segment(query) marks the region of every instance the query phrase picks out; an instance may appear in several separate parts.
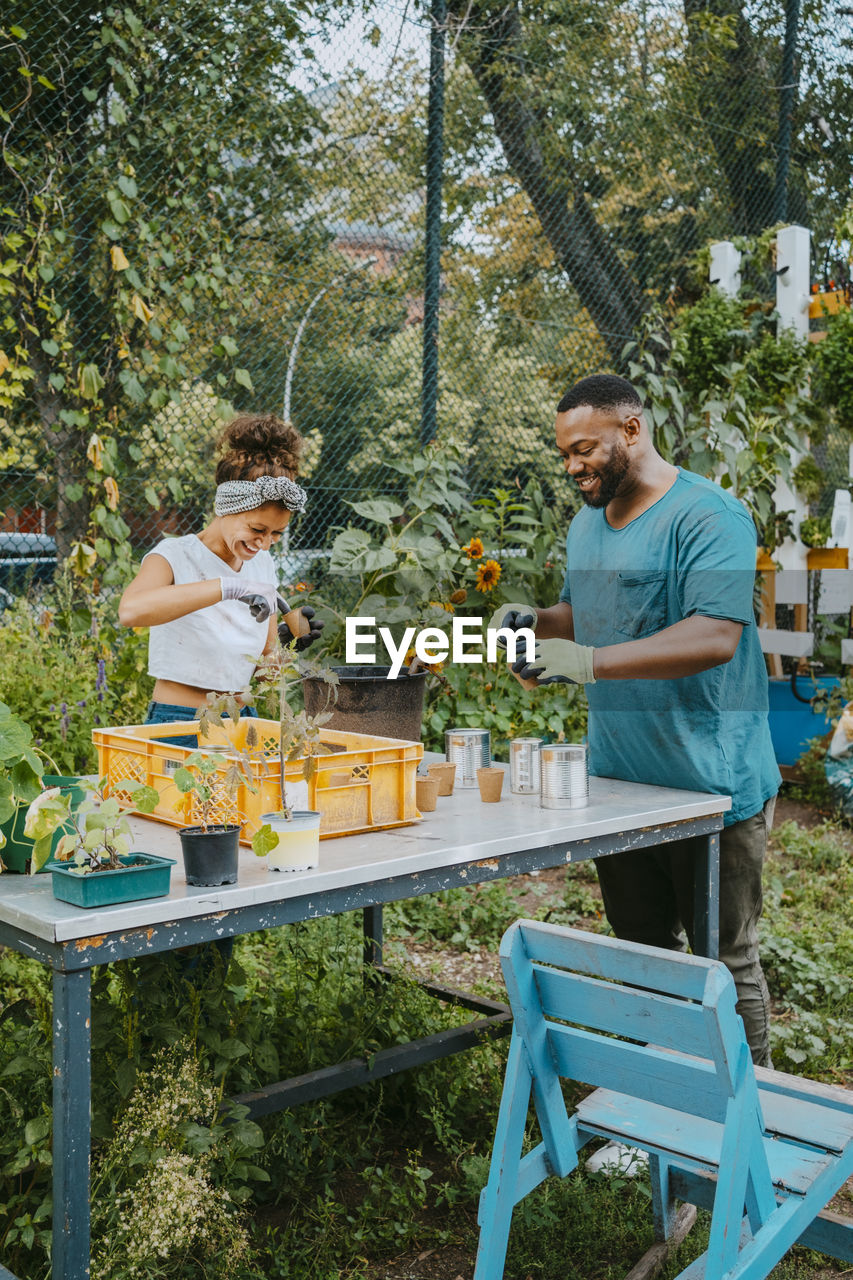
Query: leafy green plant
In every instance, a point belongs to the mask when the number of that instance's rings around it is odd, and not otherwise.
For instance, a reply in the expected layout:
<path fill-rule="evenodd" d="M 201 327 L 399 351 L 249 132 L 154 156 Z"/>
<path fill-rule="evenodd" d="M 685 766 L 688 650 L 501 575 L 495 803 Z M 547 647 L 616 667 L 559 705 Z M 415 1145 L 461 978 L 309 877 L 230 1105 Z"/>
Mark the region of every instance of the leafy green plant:
<path fill-rule="evenodd" d="M 114 724 L 141 723 L 151 687 L 147 672 L 147 634 L 118 627 L 114 604 L 96 595 L 67 569 L 60 571 L 49 589 L 18 599 L 0 615 L 0 699 L 34 728 L 35 747 L 49 757 L 57 774 L 76 775 L 96 772 L 97 762 L 91 731 Z"/>
<path fill-rule="evenodd" d="M 793 486 L 799 495 L 809 504 L 817 502 L 821 496 L 827 483 L 827 477 L 823 470 L 818 466 L 811 454 L 807 454 L 799 460 L 792 472 L 792 480 Z"/>
<path fill-rule="evenodd" d="M 831 535 L 831 516 L 815 517 L 805 517 L 800 523 L 799 530 L 799 538 L 806 547 L 819 548 L 825 547 Z"/>
<path fill-rule="evenodd" d="M 489 728 L 495 759 L 508 759 L 508 742 L 513 737 L 541 737 L 549 741 L 580 741 L 586 732 L 587 704 L 582 687 L 563 685 L 551 685 L 529 691 L 522 689 L 506 663 L 499 663 L 493 669 L 459 664 L 445 668 L 441 679 L 431 691 L 424 723 L 424 742 L 427 749 L 444 751 L 444 731 L 456 727 Z"/>
<path fill-rule="evenodd" d="M 848 306 L 827 318 L 826 334 L 816 346 L 815 362 L 817 370 L 816 391 L 834 410 L 834 415 L 839 427 L 847 434 L 853 433 L 853 310 Z"/>
<path fill-rule="evenodd" d="M 774 492 L 778 477 L 793 482 L 793 463 L 807 452 L 808 442 L 821 439 L 833 400 L 810 393 L 808 382 L 815 351 L 788 331 L 777 334 L 776 315 L 753 281 L 736 299 L 711 286 L 696 303 L 678 313 L 668 338 L 666 319 L 650 315 L 642 340 L 626 349 L 631 377 L 643 394 L 659 450 L 669 460 L 714 479 L 741 499 L 751 510 L 765 548 L 772 552 L 787 532 L 774 508 Z M 744 247 L 756 260 L 765 258 L 775 231 Z M 813 466 L 804 465 L 798 474 L 802 483 L 807 470 L 812 492 L 816 481 Z"/>
<path fill-rule="evenodd" d="M 453 616 L 490 616 L 498 604 L 515 598 L 551 603 L 559 596 L 564 574 L 566 525 L 569 507 L 550 502 L 537 482 L 515 492 L 499 489 L 472 504 L 468 499 L 458 452 L 451 446 L 402 460 L 396 468 L 407 483 L 405 496 L 395 503 L 380 501 L 352 504 L 360 521 L 338 534 L 333 545 L 330 577 L 310 599 L 329 621 L 323 638 L 329 655 L 343 654 L 345 616 L 367 614 L 390 628 L 399 644 L 405 627 L 431 627 L 447 636 Z M 542 690 L 526 695 L 503 662 L 491 670 L 482 664 L 426 664 L 431 672 L 424 730 L 426 746 L 443 749 L 443 730 L 458 723 L 492 728 L 496 742 L 519 733 L 554 736 L 583 731 L 586 704 L 581 690 Z"/>
<path fill-rule="evenodd" d="M 159 795 L 155 788 L 129 780 L 121 782 L 114 788 L 128 797 L 124 804 L 115 796 L 106 796 L 105 789 L 108 779 L 102 778 L 95 789 L 94 798 L 83 801 L 74 811 L 76 831 L 62 836 L 56 850 L 57 861 L 74 861 L 78 874 L 120 869 L 122 857 L 130 853 L 133 835 L 125 812 L 131 808 L 144 813 L 153 812 L 159 802 Z M 71 798 L 56 788 L 48 788 L 29 805 L 24 827 L 24 834 L 34 842 L 31 864 L 33 873 L 37 872 L 50 857 L 53 834 L 71 817 Z"/>
<path fill-rule="evenodd" d="M 44 754 L 35 747 L 29 726 L 0 701 L 0 822 L 5 823 L 14 817 L 20 807 L 35 800 L 41 792 Z M 0 872 L 5 870 L 1 852 L 7 841 L 7 835 L 0 829 Z"/>
<path fill-rule="evenodd" d="M 182 807 L 188 821 L 192 817 L 205 832 L 213 823 L 221 820 L 216 817 L 222 792 L 235 803 L 240 786 L 247 786 L 250 791 L 256 791 L 251 768 L 251 752 L 256 743 L 252 736 L 255 732 L 253 726 L 249 726 L 249 739 L 246 753 L 240 753 L 235 749 L 226 756 L 218 752 L 198 751 L 191 753 L 174 773 L 172 780 L 184 799 Z"/>
<path fill-rule="evenodd" d="M 278 723 L 278 773 L 281 814 L 290 822 L 294 808 L 288 801 L 286 782 L 286 765 L 298 759 L 304 759 L 302 775 L 308 781 L 317 770 L 317 757 L 329 749 L 320 739 L 320 731 L 333 714 L 327 709 L 313 715 L 292 705 L 294 689 L 308 676 L 320 679 L 328 688 L 330 702 L 334 697 L 339 678 L 324 662 L 312 660 L 297 652 L 295 639 L 288 644 L 279 642 L 274 652 L 259 659 L 253 678 L 260 691 L 274 691 Z M 236 722 L 240 717 L 240 706 L 253 704 L 255 696 L 253 689 L 242 690 L 239 701 L 232 695 L 209 694 L 199 716 L 199 730 L 204 737 L 212 723 L 225 728 L 226 720 Z M 229 763 L 230 784 L 236 789 L 241 780 L 251 780 L 253 759 L 264 758 L 252 723 L 247 726 L 246 745 L 243 751 L 233 745 Z M 252 837 L 252 847 L 257 856 L 263 857 L 278 845 L 278 837 L 269 824 L 265 822 Z M 196 781 L 186 780 L 187 791 L 194 788 L 201 797 L 210 789 L 205 777 L 213 773 L 213 769 L 196 766 L 202 776 Z"/>
<path fill-rule="evenodd" d="M 853 1008 L 853 933 L 842 905 L 853 891 L 853 861 L 848 838 L 830 823 L 807 831 L 789 821 L 772 832 L 773 849 L 767 867 L 764 916 L 761 927 L 761 954 L 776 1009 L 770 1028 L 774 1052 L 806 1075 L 833 1078 L 853 1065 L 853 1042 L 850 1031 Z"/>
<path fill-rule="evenodd" d="M 221 1112 L 219 1091 L 201 1064 L 192 1044 L 184 1040 L 156 1054 L 148 1072 L 138 1081 L 108 1143 L 99 1152 L 92 1181 L 93 1231 L 96 1242 L 93 1257 L 92 1277 L 145 1277 L 161 1272 L 165 1265 L 201 1266 L 207 1274 L 227 1275 L 250 1259 L 250 1250 L 245 1213 L 241 1207 L 250 1179 L 268 1180 L 264 1171 L 251 1164 L 264 1141 L 260 1128 L 246 1118 L 246 1108 L 231 1107 Z M 222 1183 L 225 1172 L 230 1174 L 230 1189 Z"/>

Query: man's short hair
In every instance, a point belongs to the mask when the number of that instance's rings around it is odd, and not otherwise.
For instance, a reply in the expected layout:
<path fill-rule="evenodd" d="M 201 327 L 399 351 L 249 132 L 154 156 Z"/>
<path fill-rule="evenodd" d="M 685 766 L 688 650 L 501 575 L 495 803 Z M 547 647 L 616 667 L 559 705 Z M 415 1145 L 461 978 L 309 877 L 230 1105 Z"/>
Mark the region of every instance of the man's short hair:
<path fill-rule="evenodd" d="M 630 382 L 616 375 L 601 374 L 586 377 L 575 383 L 564 395 L 557 406 L 557 413 L 561 414 L 581 406 L 587 406 L 600 411 L 613 411 L 628 406 L 636 412 L 642 412 L 643 404 L 636 390 Z"/>

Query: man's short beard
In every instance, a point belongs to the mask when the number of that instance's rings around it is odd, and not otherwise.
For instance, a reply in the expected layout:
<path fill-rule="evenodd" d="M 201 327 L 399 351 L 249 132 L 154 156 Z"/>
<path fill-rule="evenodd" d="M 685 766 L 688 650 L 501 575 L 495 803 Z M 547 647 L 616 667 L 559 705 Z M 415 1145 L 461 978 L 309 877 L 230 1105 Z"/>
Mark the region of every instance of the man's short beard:
<path fill-rule="evenodd" d="M 596 471 L 599 481 L 599 488 L 595 496 L 579 487 L 580 494 L 584 503 L 592 508 L 605 508 L 616 495 L 630 468 L 630 462 L 627 449 L 622 443 L 617 441 L 613 448 L 610 459 L 607 464 Z"/>

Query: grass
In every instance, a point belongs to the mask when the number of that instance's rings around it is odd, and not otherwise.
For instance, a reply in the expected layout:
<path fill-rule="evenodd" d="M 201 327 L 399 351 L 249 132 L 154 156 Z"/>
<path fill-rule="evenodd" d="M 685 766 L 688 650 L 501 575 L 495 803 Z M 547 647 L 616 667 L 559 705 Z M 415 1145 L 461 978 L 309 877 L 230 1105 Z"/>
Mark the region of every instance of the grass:
<path fill-rule="evenodd" d="M 485 1179 L 501 1088 L 505 1040 L 330 1099 L 242 1127 L 239 1142 L 197 1117 L 180 1131 L 187 1150 L 218 1150 L 211 1176 L 250 1231 L 251 1253 L 227 1270 L 207 1261 L 202 1269 L 191 1251 L 160 1260 L 147 1273 L 158 1277 L 264 1280 L 450 1280 L 470 1276 L 477 1245 L 476 1200 Z M 188 979 L 186 962 L 156 958 L 97 971 L 93 998 L 96 1160 L 140 1079 L 164 1045 L 180 1045 L 225 1095 L 438 1030 L 470 1016 L 437 1004 L 405 978 L 364 999 L 359 913 L 240 938 L 226 982 L 216 964 Z M 774 1002 L 773 1045 L 777 1066 L 821 1079 L 849 1082 L 853 1071 L 853 1024 L 849 975 L 853 972 L 851 837 L 827 825 L 809 831 L 787 823 L 776 831 L 767 869 L 762 948 Z M 4 1263 L 25 1280 L 44 1280 L 47 1265 L 44 1205 L 49 1201 L 49 1135 L 40 1118 L 49 1113 L 48 987 L 44 968 L 0 950 L 0 1237 L 8 1232 Z M 653 1240 L 648 1183 L 586 1176 L 582 1170 L 564 1181 L 551 1180 L 515 1209 L 506 1280 L 604 1280 L 624 1276 Z M 593 867 L 582 863 L 559 874 L 500 881 L 393 904 L 385 913 L 390 954 L 414 947 L 473 963 L 494 955 L 505 927 L 520 914 L 604 930 Z M 774 1280 L 798 1280 L 836 1273 L 832 1261 L 795 1249 L 774 1272 Z M 662 1274 L 670 1280 L 701 1247 L 708 1215 L 701 1220 Z M 117 1173 L 116 1197 L 132 1191 L 137 1170 L 132 1160 Z M 117 1264 L 96 1280 L 118 1280 L 126 1274 Z M 481 986 L 494 992 L 494 980 L 484 972 Z"/>

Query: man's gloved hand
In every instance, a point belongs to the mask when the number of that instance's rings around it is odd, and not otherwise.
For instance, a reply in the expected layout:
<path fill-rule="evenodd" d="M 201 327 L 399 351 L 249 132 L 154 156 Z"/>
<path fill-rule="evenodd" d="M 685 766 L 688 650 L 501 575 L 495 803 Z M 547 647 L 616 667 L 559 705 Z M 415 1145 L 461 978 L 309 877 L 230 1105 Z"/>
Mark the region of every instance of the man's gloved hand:
<path fill-rule="evenodd" d="M 301 606 L 301 613 L 308 623 L 310 628 L 307 634 L 303 635 L 296 639 L 295 648 L 297 652 L 302 652 L 319 638 L 326 623 L 321 620 L 315 620 L 315 609 L 309 605 Z M 290 645 L 294 638 L 289 626 L 285 620 L 278 624 L 278 636 L 282 645 Z"/>
<path fill-rule="evenodd" d="M 581 684 L 595 683 L 593 668 L 594 647 L 577 644 L 569 640 L 556 638 L 537 641 L 534 661 L 529 663 L 525 658 L 519 658 L 512 666 L 512 670 L 523 679 L 537 679 L 540 685 L 558 682 Z"/>
<path fill-rule="evenodd" d="M 276 586 L 269 582 L 242 580 L 240 578 L 220 577 L 222 600 L 241 600 L 247 603 L 254 618 L 259 622 L 265 622 L 277 608 L 277 597 Z"/>
<path fill-rule="evenodd" d="M 538 620 L 538 615 L 535 607 L 520 603 L 508 603 L 499 607 L 494 613 L 488 624 L 488 629 L 497 630 L 502 628 L 516 631 L 522 628 L 528 628 L 535 630 Z"/>

